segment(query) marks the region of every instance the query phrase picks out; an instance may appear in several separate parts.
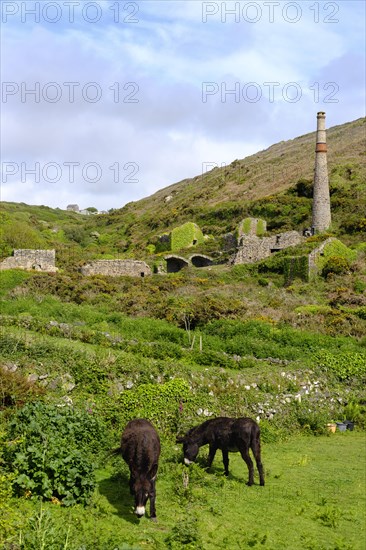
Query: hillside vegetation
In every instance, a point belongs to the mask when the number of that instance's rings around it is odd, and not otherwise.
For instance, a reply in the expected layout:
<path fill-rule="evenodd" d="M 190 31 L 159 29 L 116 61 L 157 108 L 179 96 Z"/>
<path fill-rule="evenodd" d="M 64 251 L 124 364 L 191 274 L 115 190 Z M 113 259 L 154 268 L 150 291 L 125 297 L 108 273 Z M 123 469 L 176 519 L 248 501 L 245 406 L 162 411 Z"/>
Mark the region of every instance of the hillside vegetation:
<path fill-rule="evenodd" d="M 159 191 L 150 197 L 111 211 L 107 214 L 86 216 L 43 206 L 29 206 L 24 204 L 2 203 L 1 224 L 2 235 L 0 253 L 2 257 L 9 256 L 14 248 L 56 248 L 58 266 L 70 268 L 91 259 L 100 258 L 131 257 L 150 260 L 159 236 L 186 222 L 196 222 L 205 234 L 213 237 L 200 246 L 201 252 L 218 253 L 222 250 L 221 235 L 235 230 L 242 219 L 249 216 L 264 218 L 270 233 L 291 229 L 301 230 L 311 225 L 311 185 L 315 155 L 315 132 L 286 142 L 282 142 L 247 158 L 233 161 L 229 166 L 215 169 L 191 179 L 187 179 Z M 347 244 L 365 239 L 366 226 L 364 206 L 366 202 L 365 119 L 360 119 L 328 130 L 328 161 L 330 180 L 333 233 L 342 236 Z"/>
<path fill-rule="evenodd" d="M 316 235 L 257 264 L 229 266 L 220 235 L 234 230 L 246 215 L 266 218 L 269 232 L 303 228 L 310 224 L 314 133 L 283 143 L 220 170 L 175 185 L 143 200 L 103 215 L 87 216 L 43 206 L 3 203 L 1 257 L 9 255 L 13 248 L 56 248 L 57 274 L 12 270 L 0 271 L 0 546 L 6 550 L 137 550 L 148 549 L 201 550 L 262 547 L 271 550 L 363 550 L 365 495 L 364 491 L 366 407 L 366 317 L 365 169 L 361 146 L 365 122 L 361 120 L 328 130 L 329 140 L 333 225 L 329 234 L 337 236 L 348 248 L 337 242 L 329 256 L 323 255 L 320 273 L 309 281 L 285 272 L 289 256 L 303 257 L 329 235 Z M 266 486 L 246 487 L 247 469 L 240 456 L 230 453 L 230 477 L 225 478 L 219 452 L 210 471 L 205 471 L 206 448 L 201 449 L 197 463 L 188 469 L 182 463 L 182 449 L 175 444 L 176 436 L 209 418 L 220 415 L 253 417 L 260 423 Z M 157 236 L 187 222 L 196 223 L 207 237 L 194 249 L 214 255 L 216 265 L 143 278 L 82 276 L 78 268 L 90 258 L 141 257 L 153 265 L 165 256 L 156 249 Z M 147 417 L 157 427 L 163 444 L 157 483 L 157 524 L 134 517 L 128 486 L 128 470 L 121 458 L 108 455 L 119 444 L 121 431 L 129 419 Z M 354 422 L 354 431 L 329 433 L 327 423 L 345 420 Z M 274 182 L 262 176 L 269 166 L 289 169 Z M 298 172 L 290 163 L 296 157 Z"/>

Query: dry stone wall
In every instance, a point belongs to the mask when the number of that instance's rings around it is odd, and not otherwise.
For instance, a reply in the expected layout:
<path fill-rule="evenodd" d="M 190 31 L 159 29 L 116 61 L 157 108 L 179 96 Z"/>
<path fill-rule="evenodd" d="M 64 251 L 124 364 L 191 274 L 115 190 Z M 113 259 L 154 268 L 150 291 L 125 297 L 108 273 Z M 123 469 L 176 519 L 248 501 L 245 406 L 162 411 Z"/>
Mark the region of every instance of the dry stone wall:
<path fill-rule="evenodd" d="M 136 260 L 96 260 L 84 265 L 81 269 L 81 273 L 88 276 L 93 275 L 124 276 L 122 275 L 140 277 L 151 275 L 151 269 L 145 262 Z"/>
<path fill-rule="evenodd" d="M 51 272 L 55 272 L 59 270 L 55 266 L 55 250 L 27 249 L 15 249 L 13 256 L 7 258 L 0 263 L 0 270 L 13 269 L 21 269 Z"/>

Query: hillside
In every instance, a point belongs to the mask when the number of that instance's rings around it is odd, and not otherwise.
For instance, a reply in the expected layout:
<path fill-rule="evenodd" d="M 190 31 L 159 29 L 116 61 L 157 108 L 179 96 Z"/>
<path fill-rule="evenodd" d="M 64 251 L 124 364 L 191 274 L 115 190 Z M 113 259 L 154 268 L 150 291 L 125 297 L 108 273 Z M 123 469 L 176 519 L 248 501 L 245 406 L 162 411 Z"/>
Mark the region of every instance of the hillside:
<path fill-rule="evenodd" d="M 284 204 L 287 216 L 291 199 L 294 207 L 300 204 L 293 195 L 287 195 L 299 180 L 312 180 L 315 155 L 315 132 L 288 141 L 278 143 L 263 151 L 241 160 L 235 160 L 227 167 L 217 168 L 191 179 L 186 179 L 159 191 L 150 197 L 127 205 L 122 209 L 114 213 L 112 219 L 124 221 L 129 226 L 126 230 L 127 240 L 132 243 L 141 244 L 141 238 L 151 237 L 189 220 L 194 221 L 207 233 L 219 234 L 234 230 L 241 219 L 247 215 L 260 215 L 268 219 L 282 217 Z M 344 198 L 356 201 L 349 204 L 349 212 L 357 213 L 359 200 L 366 200 L 365 119 L 360 119 L 352 122 L 331 128 L 327 131 L 328 151 L 328 165 L 333 195 L 344 193 Z M 295 229 L 310 223 L 310 204 L 300 200 L 301 207 L 305 206 L 306 212 L 300 219 L 288 219 L 287 223 L 269 223 L 269 229 L 277 229 L 282 227 Z M 333 196 L 333 204 L 336 224 L 342 225 L 342 216 L 338 210 L 337 197 Z M 278 200 L 278 211 L 266 208 L 268 202 L 275 203 L 274 194 Z"/>
<path fill-rule="evenodd" d="M 268 232 L 291 229 L 301 229 L 311 224 L 311 198 L 309 193 L 314 165 L 314 153 L 315 133 L 311 133 L 289 141 L 278 143 L 263 151 L 241 160 L 234 160 L 229 166 L 215 169 L 191 179 L 186 179 L 161 190 L 149 197 L 102 215 L 85 216 L 43 206 L 29 206 L 24 204 L 2 203 L 1 220 L 2 237 L 0 249 L 1 258 L 8 256 L 14 248 L 56 248 L 58 266 L 70 266 L 82 263 L 92 258 L 137 257 L 145 259 L 150 257 L 154 248 L 148 245 L 155 245 L 160 235 L 187 221 L 195 221 L 205 233 L 214 236 L 207 248 L 208 253 L 221 248 L 220 236 L 235 230 L 240 220 L 247 216 L 257 216 L 266 219 Z M 366 200 L 365 118 L 328 129 L 328 161 L 330 180 L 333 223 L 332 230 L 350 243 L 362 240 L 363 224 Z"/>

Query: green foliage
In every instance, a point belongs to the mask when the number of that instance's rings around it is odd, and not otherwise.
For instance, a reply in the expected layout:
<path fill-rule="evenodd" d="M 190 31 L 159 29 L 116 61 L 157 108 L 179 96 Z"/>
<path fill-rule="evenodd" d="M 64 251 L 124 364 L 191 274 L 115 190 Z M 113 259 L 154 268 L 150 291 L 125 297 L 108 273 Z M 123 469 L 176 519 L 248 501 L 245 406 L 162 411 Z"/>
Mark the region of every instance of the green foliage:
<path fill-rule="evenodd" d="M 89 236 L 84 228 L 81 227 L 77 225 L 69 225 L 71 226 L 66 226 L 64 229 L 64 233 L 67 239 L 71 241 L 73 241 L 83 246 L 87 244 L 89 240 Z"/>
<path fill-rule="evenodd" d="M 13 485 L 18 494 L 38 495 L 45 499 L 56 499 L 65 505 L 69 505 L 79 502 L 84 504 L 88 501 L 95 487 L 93 460 L 105 445 L 105 436 L 101 422 L 90 413 L 67 407 L 58 407 L 38 402 L 26 405 L 16 413 L 8 424 L 7 435 L 8 442 L 4 452 L 4 461 L 7 468 L 15 474 Z"/>
<path fill-rule="evenodd" d="M 309 271 L 308 256 L 293 256 L 291 257 L 285 257 L 283 263 L 284 275 L 285 285 L 287 286 L 291 284 L 295 279 L 295 278 L 299 278 L 304 281 L 308 281 L 309 275 Z"/>
<path fill-rule="evenodd" d="M 346 233 L 355 234 L 366 233 L 366 218 L 361 216 L 357 214 L 352 214 L 354 215 L 350 215 L 343 223 L 342 226 L 344 230 Z"/>
<path fill-rule="evenodd" d="M 331 274 L 338 275 L 344 274 L 348 272 L 350 268 L 349 262 L 345 258 L 337 256 L 330 256 L 325 263 L 322 269 L 322 277 L 326 277 Z"/>
<path fill-rule="evenodd" d="M 163 384 L 142 384 L 135 389 L 122 392 L 118 400 L 121 407 L 123 418 L 123 422 L 126 423 L 130 420 L 137 417 L 148 419 L 161 430 L 167 432 L 174 433 L 179 425 L 182 407 L 185 407 L 185 403 L 189 403 L 192 397 L 188 383 L 184 379 L 177 378 Z"/>
<path fill-rule="evenodd" d="M 355 399 L 351 399 L 344 408 L 343 413 L 344 420 L 348 420 L 352 422 L 359 423 L 363 423 L 366 418 L 366 412 L 365 408 L 360 405 Z"/>
<path fill-rule="evenodd" d="M 11 499 L 12 495 L 12 484 L 14 476 L 11 474 L 0 472 L 0 545 L 4 549 L 6 541 L 14 540 L 19 527 L 19 525 L 21 518 L 19 513 L 12 505 Z"/>
<path fill-rule="evenodd" d="M 50 510 L 45 508 L 44 503 L 41 501 L 39 505 L 39 509 L 28 519 L 28 523 L 23 522 L 21 536 L 20 538 L 23 539 L 22 549 L 33 550 L 66 550 L 68 543 L 70 525 L 65 525 L 56 521 Z"/>
<path fill-rule="evenodd" d="M 41 249 L 45 247 L 45 242 L 39 233 L 25 222 L 21 221 L 16 223 L 12 222 L 4 225 L 2 229 L 0 253 L 2 257 L 9 256 L 14 249 L 26 249 L 30 248 L 37 249 Z"/>
<path fill-rule="evenodd" d="M 255 225 L 255 229 L 254 234 L 258 236 L 262 236 L 265 232 L 265 227 L 266 223 L 265 221 L 261 219 L 245 218 L 239 225 L 239 234 L 247 235 L 251 234 L 253 229 L 253 225 Z"/>
<path fill-rule="evenodd" d="M 326 433 L 327 431 L 326 425 L 329 420 L 329 414 L 326 409 L 318 406 L 316 410 L 309 409 L 309 403 L 306 402 L 302 403 L 294 403 L 293 406 L 294 410 L 292 414 L 294 415 L 295 420 L 298 424 L 301 430 L 311 433 L 315 435 L 321 435 Z"/>
<path fill-rule="evenodd" d="M 323 268 L 330 258 L 342 258 L 348 265 L 354 261 L 357 256 L 357 252 L 349 248 L 344 244 L 340 241 L 336 239 L 333 239 L 327 242 L 322 251 L 322 254 L 316 258 L 316 265 L 319 271 L 321 272 Z M 346 264 L 339 259 L 340 269 L 342 270 Z M 337 269 L 336 265 L 334 268 Z"/>
<path fill-rule="evenodd" d="M 202 538 L 199 531 L 197 518 L 191 515 L 188 515 L 178 522 L 172 529 L 170 534 L 166 539 L 167 548 L 174 550 L 179 550 L 183 547 L 189 550 L 203 550 Z"/>
<path fill-rule="evenodd" d="M 26 281 L 31 275 L 30 273 L 22 270 L 5 270 L 1 271 L 0 278 L 0 296 L 4 296 L 12 289 Z"/>
<path fill-rule="evenodd" d="M 260 219 L 258 219 L 257 223 L 256 234 L 257 236 L 261 236 L 264 235 L 265 231 L 265 227 L 266 225 L 264 220 Z"/>
<path fill-rule="evenodd" d="M 43 388 L 35 386 L 35 384 L 31 382 L 19 372 L 12 372 L 0 367 L 0 409 L 4 409 L 8 407 L 18 406 L 23 404 L 28 401 L 34 400 L 38 396 L 44 393 Z"/>
<path fill-rule="evenodd" d="M 202 232 L 196 223 L 188 222 L 181 226 L 174 228 L 171 233 L 171 250 L 174 251 L 200 244 L 203 244 L 204 238 Z"/>
<path fill-rule="evenodd" d="M 354 377 L 358 377 L 364 380 L 366 373 L 366 353 L 348 352 L 339 352 L 335 354 L 329 351 L 323 350 L 316 353 L 316 359 L 318 366 L 331 372 L 340 380 L 343 381 L 348 380 Z"/>
<path fill-rule="evenodd" d="M 294 193 L 299 197 L 303 197 L 311 199 L 313 196 L 313 180 L 305 178 L 300 178 L 297 182 L 294 188 L 291 188 L 290 192 Z"/>
<path fill-rule="evenodd" d="M 242 221 L 241 226 L 240 228 L 242 233 L 245 235 L 249 235 L 251 230 L 252 220 L 251 218 L 247 218 Z"/>

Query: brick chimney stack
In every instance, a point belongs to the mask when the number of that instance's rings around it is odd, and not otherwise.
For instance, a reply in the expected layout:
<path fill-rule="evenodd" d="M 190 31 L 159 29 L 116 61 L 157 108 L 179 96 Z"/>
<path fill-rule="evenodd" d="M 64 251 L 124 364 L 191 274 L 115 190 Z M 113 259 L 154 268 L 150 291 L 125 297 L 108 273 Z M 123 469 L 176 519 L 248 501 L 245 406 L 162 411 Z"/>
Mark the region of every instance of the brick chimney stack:
<path fill-rule="evenodd" d="M 314 233 L 319 233 L 325 231 L 330 227 L 331 221 L 330 198 L 328 177 L 327 160 L 326 130 L 325 127 L 325 112 L 317 112 L 317 119 L 316 150 L 313 190 L 312 228 Z"/>

